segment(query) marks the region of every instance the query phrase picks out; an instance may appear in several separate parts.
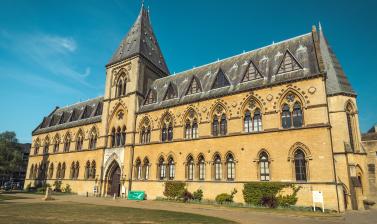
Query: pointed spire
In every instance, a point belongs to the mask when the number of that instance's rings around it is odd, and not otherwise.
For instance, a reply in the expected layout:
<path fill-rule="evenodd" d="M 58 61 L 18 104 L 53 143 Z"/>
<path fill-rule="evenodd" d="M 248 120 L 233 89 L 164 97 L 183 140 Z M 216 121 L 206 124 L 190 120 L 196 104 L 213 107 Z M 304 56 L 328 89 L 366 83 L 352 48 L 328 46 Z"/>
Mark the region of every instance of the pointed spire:
<path fill-rule="evenodd" d="M 320 21 L 318 27 L 319 25 L 319 31 L 322 31 L 322 27 Z"/>
<path fill-rule="evenodd" d="M 108 66 L 134 56 L 139 55 L 143 56 L 144 58 L 148 60 L 165 74 L 170 74 L 168 69 L 156 38 L 153 31 L 150 21 L 149 12 L 144 7 L 144 2 L 142 2 L 141 10 L 136 20 L 131 28 L 120 44 L 118 48 L 109 62 L 107 66 Z"/>

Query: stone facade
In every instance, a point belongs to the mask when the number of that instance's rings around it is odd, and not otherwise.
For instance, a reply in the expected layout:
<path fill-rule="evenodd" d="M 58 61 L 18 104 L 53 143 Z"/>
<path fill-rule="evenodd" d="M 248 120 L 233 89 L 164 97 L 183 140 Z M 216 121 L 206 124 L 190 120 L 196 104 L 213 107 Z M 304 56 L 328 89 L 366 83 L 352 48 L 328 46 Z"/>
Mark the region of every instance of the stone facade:
<path fill-rule="evenodd" d="M 365 150 L 367 153 L 367 163 L 368 168 L 367 170 L 368 174 L 369 188 L 370 196 L 373 200 L 377 200 L 377 190 L 376 173 L 375 169 L 377 164 L 377 125 L 374 125 L 368 132 L 363 134 L 362 137 L 362 145 L 364 146 Z"/>
<path fill-rule="evenodd" d="M 142 9 L 135 23 L 106 68 L 106 85 L 104 97 L 55 110 L 34 130 L 32 152 L 29 162 L 27 181 L 36 185 L 46 182 L 51 184 L 58 180 L 70 185 L 74 192 L 81 194 L 92 193 L 95 188 L 100 195 L 126 195 L 128 190 L 144 190 L 150 200 L 163 195 L 164 183 L 171 180 L 186 181 L 189 191 L 204 190 L 204 198 L 213 199 L 220 193 L 229 193 L 235 187 L 238 191 L 234 201 L 243 202 L 242 189 L 245 182 L 271 181 L 293 183 L 303 187 L 298 194 L 298 205 L 312 206 L 312 190 L 323 191 L 325 207 L 339 211 L 363 208 L 362 200 L 369 194 L 367 175 L 366 154 L 361 145 L 361 136 L 359 130 L 356 97 L 334 55 L 324 38 L 322 30 L 318 33 L 315 27 L 308 34 L 178 74 L 170 76 L 156 39 L 150 26 L 148 11 Z M 65 164 L 65 172 L 57 168 L 59 162 L 61 168 Z M 67 149 L 67 142 L 71 143 Z"/>

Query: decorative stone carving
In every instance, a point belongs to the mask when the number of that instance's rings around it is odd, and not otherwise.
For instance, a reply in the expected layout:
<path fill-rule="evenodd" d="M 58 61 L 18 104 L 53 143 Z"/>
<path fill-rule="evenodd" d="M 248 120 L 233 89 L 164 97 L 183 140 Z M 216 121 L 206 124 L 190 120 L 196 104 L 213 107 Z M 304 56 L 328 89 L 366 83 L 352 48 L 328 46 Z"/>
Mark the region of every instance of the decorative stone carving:
<path fill-rule="evenodd" d="M 308 91 L 310 94 L 314 94 L 316 92 L 316 88 L 312 86 L 312 87 L 309 88 Z"/>
<path fill-rule="evenodd" d="M 266 98 L 269 102 L 270 101 L 273 99 L 273 96 L 270 94 L 268 94 Z"/>
<path fill-rule="evenodd" d="M 286 100 L 289 102 L 294 102 L 295 98 L 295 95 L 290 93 L 290 95 L 289 93 L 286 97 Z"/>
<path fill-rule="evenodd" d="M 124 115 L 123 111 L 120 111 L 120 113 L 119 111 L 117 115 L 118 119 L 119 120 L 123 119 Z"/>

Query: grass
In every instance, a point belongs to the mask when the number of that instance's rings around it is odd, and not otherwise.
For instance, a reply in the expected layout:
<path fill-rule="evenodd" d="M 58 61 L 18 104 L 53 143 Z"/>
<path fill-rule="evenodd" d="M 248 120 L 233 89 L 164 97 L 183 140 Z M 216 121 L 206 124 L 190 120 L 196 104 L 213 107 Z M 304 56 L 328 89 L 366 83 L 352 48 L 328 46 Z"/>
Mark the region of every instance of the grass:
<path fill-rule="evenodd" d="M 3 201 L 18 199 L 27 199 L 26 197 L 14 196 L 15 195 L 5 194 L 0 194 L 0 203 Z"/>
<path fill-rule="evenodd" d="M 121 207 L 92 205 L 86 204 L 80 204 L 68 202 L 50 202 L 46 203 L 35 203 L 31 204 L 23 203 L 16 203 L 2 204 L 0 207 L 0 223 L 28 223 L 32 224 L 57 223 L 233 223 L 233 222 L 226 220 L 213 217 L 204 216 L 186 213 L 173 212 L 156 210 L 151 210 L 131 208 Z"/>

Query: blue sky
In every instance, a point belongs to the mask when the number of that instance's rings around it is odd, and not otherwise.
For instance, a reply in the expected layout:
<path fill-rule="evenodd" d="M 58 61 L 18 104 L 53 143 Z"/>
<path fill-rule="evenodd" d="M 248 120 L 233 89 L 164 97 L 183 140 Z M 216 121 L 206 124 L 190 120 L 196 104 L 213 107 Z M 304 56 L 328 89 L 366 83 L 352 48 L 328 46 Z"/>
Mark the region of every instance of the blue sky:
<path fill-rule="evenodd" d="M 11 130 L 16 132 L 21 142 L 31 142 L 31 132 L 55 106 L 64 106 L 98 96 L 103 95 L 105 78 L 105 65 L 136 18 L 141 6 L 140 0 L 72 1 L 40 1 L 2 0 L 0 10 L 0 94 L 2 101 L 0 113 L 0 131 Z M 145 4 L 150 6 L 152 24 L 166 61 L 171 72 L 177 72 L 257 48 L 312 31 L 310 27 L 320 21 L 328 39 L 358 95 L 361 128 L 364 132 L 377 122 L 377 101 L 376 97 L 377 73 L 375 68 L 377 61 L 377 14 L 377 1 L 321 1 L 283 1 L 197 0 L 183 1 L 161 0 L 146 0 Z"/>

